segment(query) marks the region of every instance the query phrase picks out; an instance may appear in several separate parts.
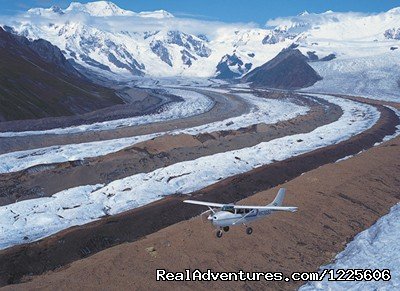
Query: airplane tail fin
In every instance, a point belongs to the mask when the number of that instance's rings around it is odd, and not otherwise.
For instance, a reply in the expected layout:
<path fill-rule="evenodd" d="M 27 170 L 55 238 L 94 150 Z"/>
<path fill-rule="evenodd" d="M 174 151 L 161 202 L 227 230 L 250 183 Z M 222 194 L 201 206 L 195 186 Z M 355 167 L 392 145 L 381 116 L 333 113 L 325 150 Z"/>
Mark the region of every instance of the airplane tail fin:
<path fill-rule="evenodd" d="M 282 206 L 286 191 L 286 189 L 284 188 L 280 188 L 277 195 L 271 204 L 268 205 L 272 206 Z"/>

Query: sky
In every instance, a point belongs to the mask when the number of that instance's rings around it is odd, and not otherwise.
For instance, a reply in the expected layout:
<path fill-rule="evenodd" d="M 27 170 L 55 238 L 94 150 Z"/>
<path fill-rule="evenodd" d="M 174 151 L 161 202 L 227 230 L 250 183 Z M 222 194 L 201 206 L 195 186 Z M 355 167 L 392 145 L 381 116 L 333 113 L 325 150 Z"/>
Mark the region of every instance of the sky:
<path fill-rule="evenodd" d="M 122 8 L 138 12 L 143 11 L 163 9 L 168 11 L 176 16 L 202 19 L 207 20 L 216 20 L 226 22 L 255 22 L 262 26 L 270 19 L 278 17 L 291 16 L 296 15 L 306 10 L 310 12 L 318 13 L 330 10 L 341 12 L 345 12 L 349 11 L 370 13 L 386 11 L 394 7 L 400 6 L 400 0 L 114 0 L 113 2 Z M 49 7 L 52 5 L 57 5 L 65 9 L 71 1 L 63 0 L 59 1 L 49 0 L 0 0 L 0 10 L 2 15 L 6 14 L 11 15 L 28 9 L 34 7 Z M 79 0 L 83 3 L 89 1 Z"/>

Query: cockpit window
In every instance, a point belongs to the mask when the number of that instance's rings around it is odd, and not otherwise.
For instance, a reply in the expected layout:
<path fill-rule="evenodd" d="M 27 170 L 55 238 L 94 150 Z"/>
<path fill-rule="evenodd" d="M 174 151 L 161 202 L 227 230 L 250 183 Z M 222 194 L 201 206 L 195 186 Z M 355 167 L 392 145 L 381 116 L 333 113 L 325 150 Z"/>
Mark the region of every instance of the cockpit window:
<path fill-rule="evenodd" d="M 235 206 L 230 205 L 226 205 L 222 207 L 221 210 L 221 211 L 225 211 L 233 213 L 235 212 L 234 207 Z"/>
<path fill-rule="evenodd" d="M 250 210 L 252 209 L 236 209 L 236 214 L 247 214 L 252 211 Z"/>

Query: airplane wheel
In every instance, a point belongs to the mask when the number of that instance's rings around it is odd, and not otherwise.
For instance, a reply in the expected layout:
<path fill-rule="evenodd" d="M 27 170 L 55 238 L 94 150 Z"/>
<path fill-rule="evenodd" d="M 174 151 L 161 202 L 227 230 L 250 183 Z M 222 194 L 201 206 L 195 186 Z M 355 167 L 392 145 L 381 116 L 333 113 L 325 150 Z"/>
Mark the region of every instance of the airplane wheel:
<path fill-rule="evenodd" d="M 223 227 L 224 232 L 228 232 L 229 230 L 229 226 L 224 226 L 226 227 Z"/>
<path fill-rule="evenodd" d="M 221 238 L 223 234 L 224 233 L 220 230 L 218 230 L 216 234 L 217 238 Z"/>
<path fill-rule="evenodd" d="M 253 229 L 251 227 L 247 227 L 246 229 L 246 233 L 249 235 L 251 235 L 253 233 Z"/>

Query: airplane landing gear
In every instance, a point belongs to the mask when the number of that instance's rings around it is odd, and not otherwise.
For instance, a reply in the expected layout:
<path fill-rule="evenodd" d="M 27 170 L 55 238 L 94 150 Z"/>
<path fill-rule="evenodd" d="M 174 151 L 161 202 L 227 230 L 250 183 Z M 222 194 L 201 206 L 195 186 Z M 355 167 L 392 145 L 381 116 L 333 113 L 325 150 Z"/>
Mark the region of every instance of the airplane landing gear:
<path fill-rule="evenodd" d="M 251 235 L 253 233 L 253 229 L 251 227 L 247 227 L 246 229 L 246 233 L 247 235 Z"/>
<path fill-rule="evenodd" d="M 221 238 L 223 234 L 222 230 L 218 230 L 216 233 L 217 238 Z"/>
<path fill-rule="evenodd" d="M 223 231 L 226 232 L 230 231 L 229 230 L 229 226 L 225 226 L 224 228 L 223 226 Z"/>

